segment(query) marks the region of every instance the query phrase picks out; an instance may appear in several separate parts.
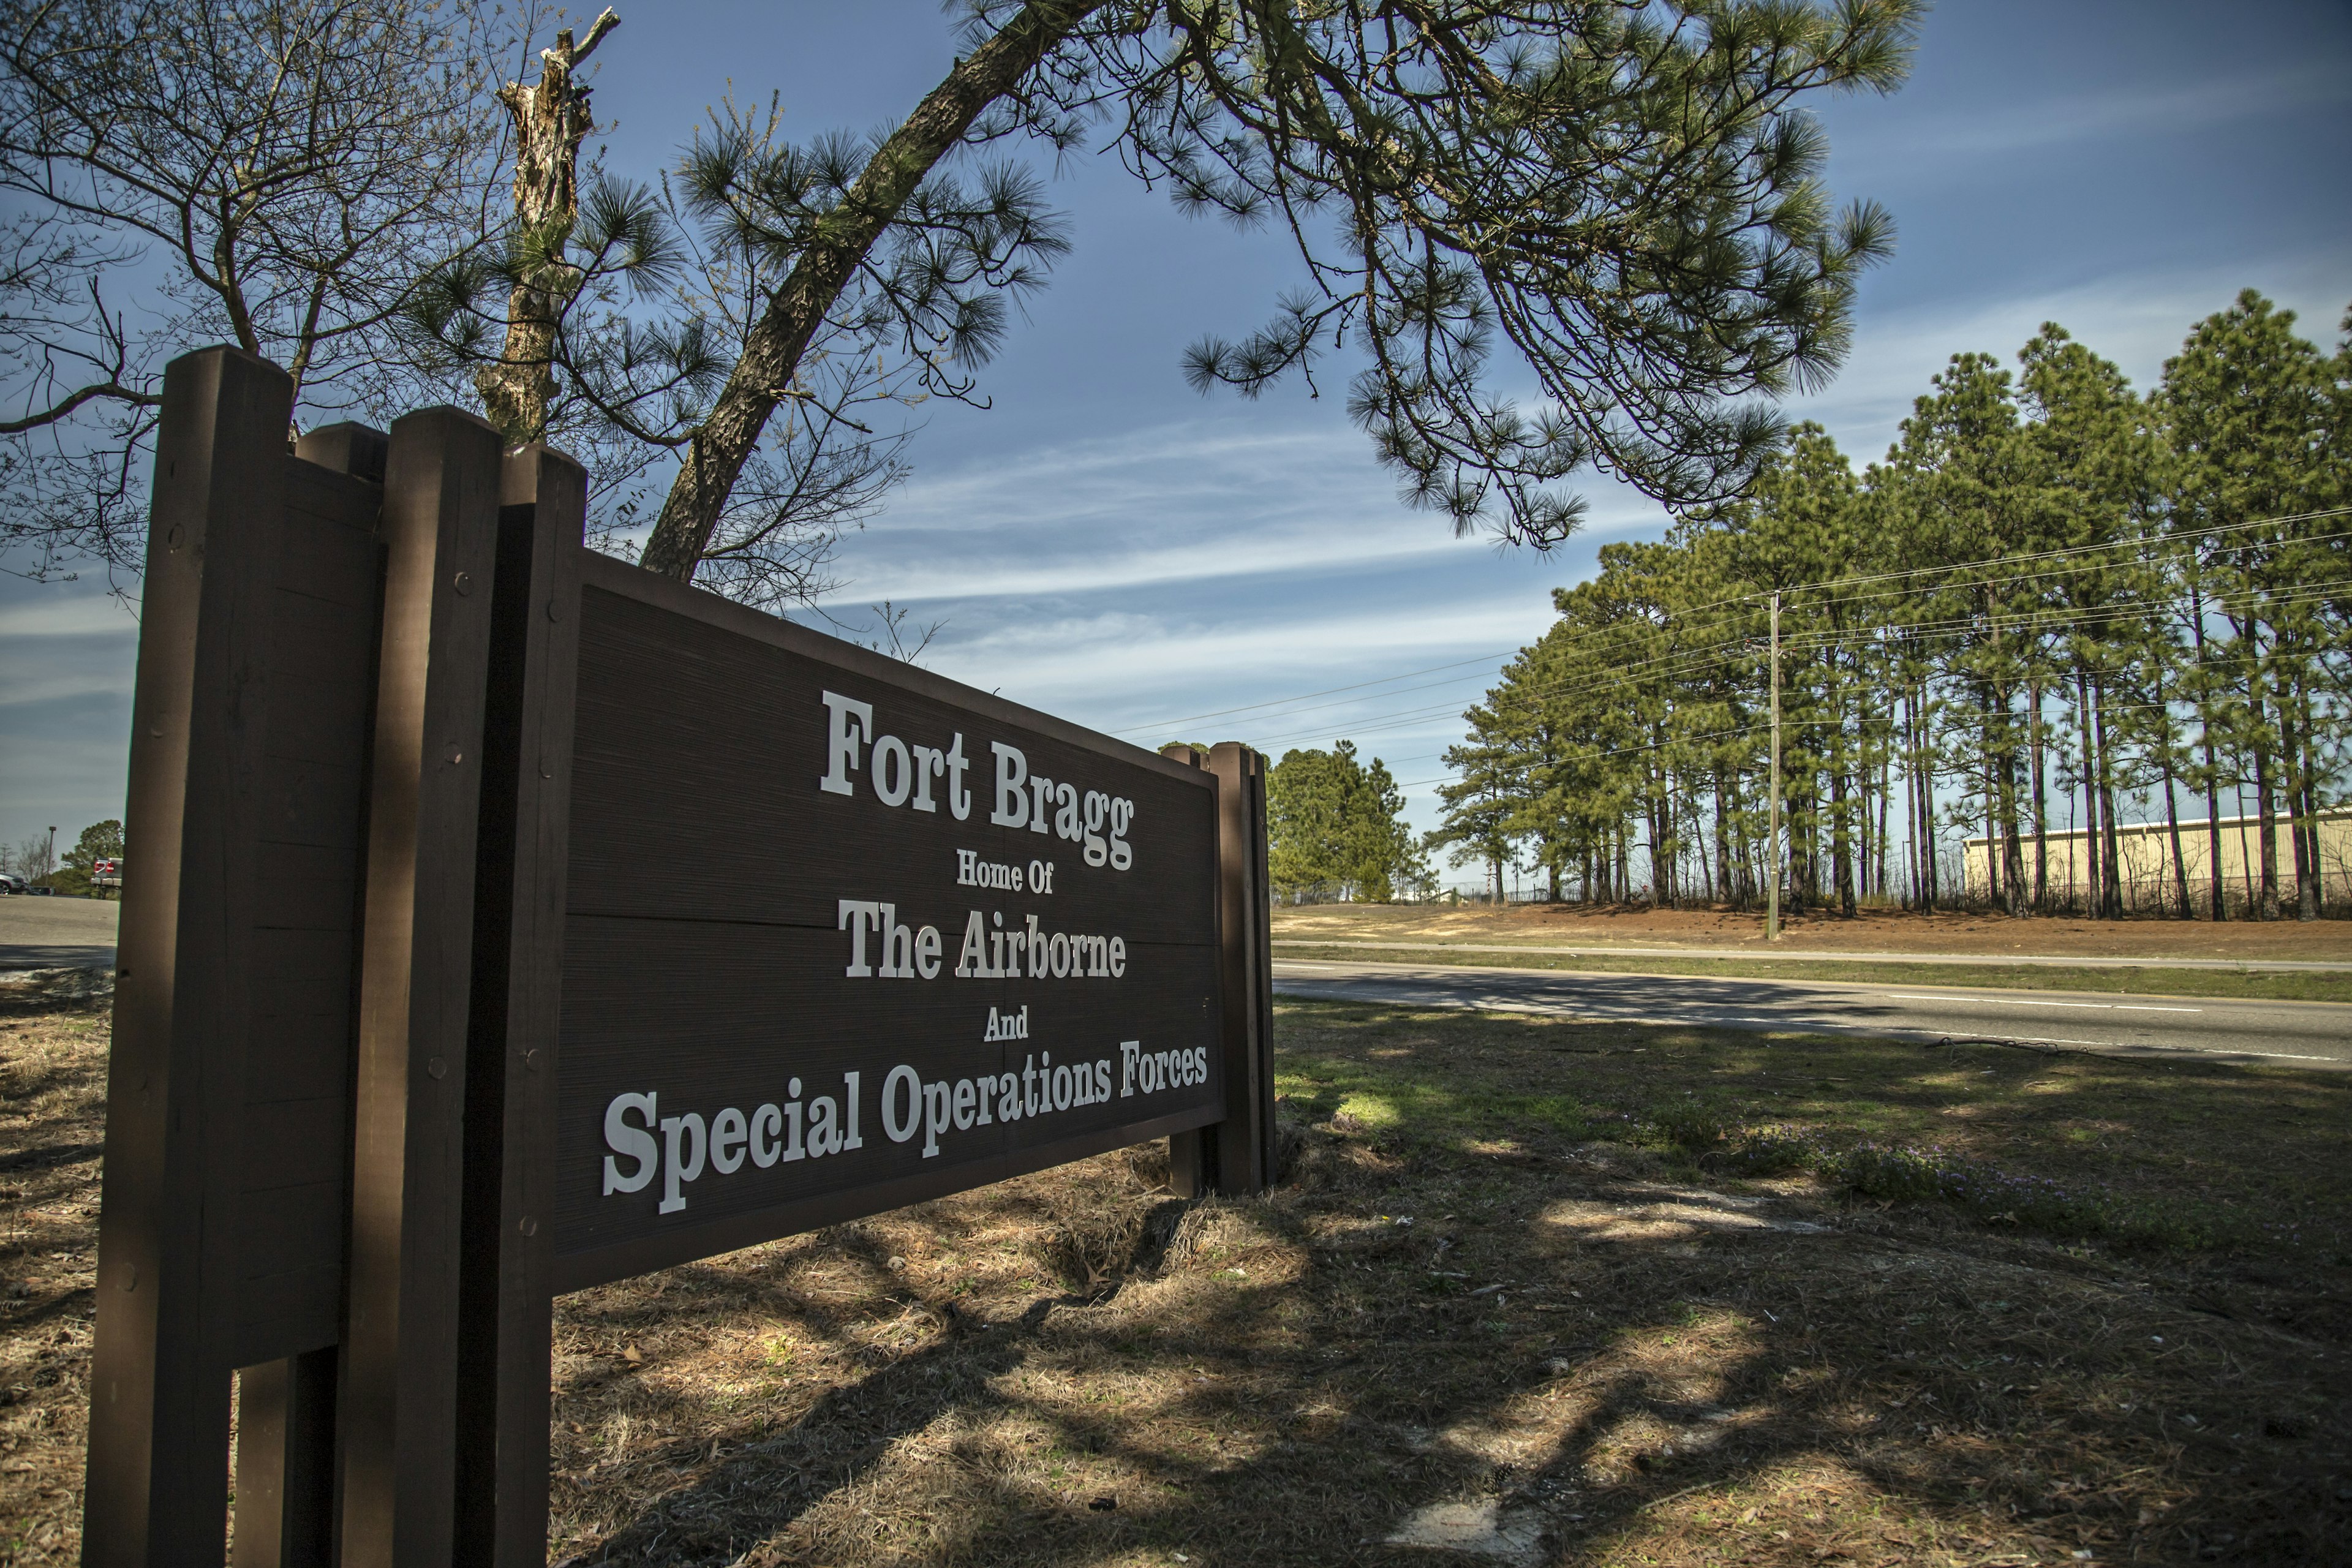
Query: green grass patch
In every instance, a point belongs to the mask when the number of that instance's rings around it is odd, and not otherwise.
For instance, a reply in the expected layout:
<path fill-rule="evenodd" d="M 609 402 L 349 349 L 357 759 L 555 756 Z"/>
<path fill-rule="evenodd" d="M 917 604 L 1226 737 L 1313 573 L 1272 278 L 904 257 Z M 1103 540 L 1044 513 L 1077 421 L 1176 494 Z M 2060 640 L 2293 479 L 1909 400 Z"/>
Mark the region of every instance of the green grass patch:
<path fill-rule="evenodd" d="M 2042 1055 L 1992 1047 L 1929 1047 L 1869 1039 L 1622 1025 L 1283 998 L 1276 1004 L 1277 1087 L 1295 1116 L 1379 1141 L 1495 1154 L 1593 1141 L 1643 1146 L 1710 1176 L 1758 1178 L 1802 1172 L 1864 1198 L 1944 1204 L 1988 1223 L 2138 1247 L 2262 1249 L 2352 1259 L 2352 1177 L 2341 1161 L 2341 1130 L 2352 1110 L 2352 1079 L 2296 1068 Z"/>
<path fill-rule="evenodd" d="M 2352 973 L 2147 967 L 2119 969 L 2053 965 L 1932 964 L 1802 958 L 1727 959 L 1444 951 L 1332 946 L 1277 938 L 1273 946 L 1276 959 L 1385 963 L 1419 965 L 1619 973 L 1652 973 L 1735 979 L 1852 982 L 1864 984 L 2085 992 L 2122 994 L 2352 1003 Z"/>

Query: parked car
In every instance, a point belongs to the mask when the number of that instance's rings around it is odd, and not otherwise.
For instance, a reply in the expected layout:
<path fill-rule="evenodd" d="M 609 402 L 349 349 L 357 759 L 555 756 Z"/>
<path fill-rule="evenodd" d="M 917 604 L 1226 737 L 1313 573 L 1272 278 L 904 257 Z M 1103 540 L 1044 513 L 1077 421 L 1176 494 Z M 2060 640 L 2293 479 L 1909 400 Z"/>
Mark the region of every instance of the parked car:
<path fill-rule="evenodd" d="M 12 873 L 0 873 L 0 895 L 21 895 L 28 892 L 28 886 L 23 879 Z"/>

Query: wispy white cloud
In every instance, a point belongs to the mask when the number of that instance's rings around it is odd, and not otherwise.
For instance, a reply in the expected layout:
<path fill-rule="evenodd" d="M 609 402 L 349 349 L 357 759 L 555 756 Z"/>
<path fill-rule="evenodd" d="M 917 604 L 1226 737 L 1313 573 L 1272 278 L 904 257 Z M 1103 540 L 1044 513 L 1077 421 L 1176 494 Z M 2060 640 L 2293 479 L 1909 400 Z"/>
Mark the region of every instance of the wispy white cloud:
<path fill-rule="evenodd" d="M 0 689 L 0 710 L 63 700 L 129 696 L 133 685 L 130 670 L 104 667 L 39 665 L 27 668 L 21 666 Z"/>
<path fill-rule="evenodd" d="M 84 595 L 72 597 L 39 597 L 0 607 L 0 639 L 104 636 L 113 635 L 135 640 L 139 627 L 133 612 L 120 600 L 107 595 Z"/>
<path fill-rule="evenodd" d="M 1092 594 L 1328 568 L 1338 558 L 1359 563 L 1404 560 L 1445 550 L 1453 542 L 1441 521 L 1400 507 L 1360 437 L 1349 430 L 1255 428 L 1232 420 L 1158 426 L 967 464 L 909 482 L 883 518 L 849 542 L 842 560 L 848 584 L 832 598 L 836 605 Z"/>
<path fill-rule="evenodd" d="M 1969 112 L 1917 116 L 1887 132 L 1839 146 L 1841 170 L 1868 172 L 1873 165 L 1899 163 L 1913 169 L 1923 159 L 1976 160 L 2045 151 L 2084 142 L 2131 135 L 2178 135 L 2250 119 L 2270 118 L 2310 109 L 2352 104 L 2352 80 L 2344 77 L 2339 60 L 2316 61 L 2202 79 L 2147 82 L 2087 93 L 2057 95 L 2029 107 L 2004 105 L 1988 112 L 1980 106 Z"/>
<path fill-rule="evenodd" d="M 32 597 L 0 608 L 0 709 L 20 709 L 36 704 L 126 697 L 131 689 L 138 626 L 131 612 L 118 600 L 101 594 L 68 597 Z"/>
<path fill-rule="evenodd" d="M 825 602 L 835 612 L 887 598 L 898 605 L 1124 593 L 1230 579 L 1350 574 L 1457 559 L 1482 545 L 1456 538 L 1444 516 L 1402 506 L 1363 436 L 1349 427 L 1265 431 L 1233 422 L 1160 426 L 968 465 L 908 483 L 883 519 L 849 542 L 843 562 L 846 584 Z M 1586 476 L 1583 487 L 1593 508 L 1583 534 L 1595 540 L 1657 527 L 1664 519 L 1655 504 L 1603 477 Z"/>
<path fill-rule="evenodd" d="M 1989 353 L 2013 365 L 2015 354 L 2044 321 L 2055 321 L 2095 352 L 2115 362 L 2143 393 L 2152 387 L 2196 321 L 2229 306 L 2242 289 L 2254 288 L 2300 313 L 2298 330 L 2316 342 L 2333 343 L 2339 316 L 2352 295 L 2352 258 L 2331 252 L 2265 256 L 2221 266 L 2152 268 L 2055 289 L 1877 310 L 1862 321 L 1849 363 L 1830 389 L 1790 405 L 1790 416 L 1820 420 L 1857 461 L 1877 459 L 1895 437 L 1900 423 L 1955 353 Z"/>
<path fill-rule="evenodd" d="M 1540 632 L 1550 617 L 1538 597 L 1522 593 L 1436 604 L 1409 616 L 1344 611 L 1217 621 L 1143 611 L 1042 620 L 1009 620 L 959 646 L 938 668 L 965 681 L 1118 731 L 1180 717 L 1188 710 L 1231 705 L 1182 700 L 1186 694 L 1245 689 L 1252 694 L 1315 689 L 1491 652 L 1500 657 Z"/>

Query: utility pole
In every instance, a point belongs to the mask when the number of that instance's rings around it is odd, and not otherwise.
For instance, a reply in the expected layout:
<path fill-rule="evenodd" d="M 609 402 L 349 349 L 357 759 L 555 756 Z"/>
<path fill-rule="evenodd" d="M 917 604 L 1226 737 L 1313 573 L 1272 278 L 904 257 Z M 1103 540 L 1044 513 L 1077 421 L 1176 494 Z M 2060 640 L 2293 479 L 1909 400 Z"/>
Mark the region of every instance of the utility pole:
<path fill-rule="evenodd" d="M 1770 720 L 1769 847 L 1768 883 L 1768 941 L 1778 941 L 1780 935 L 1780 901 L 1782 859 L 1780 837 L 1781 777 L 1780 626 L 1780 593 L 1774 590 L 1770 599 Z"/>

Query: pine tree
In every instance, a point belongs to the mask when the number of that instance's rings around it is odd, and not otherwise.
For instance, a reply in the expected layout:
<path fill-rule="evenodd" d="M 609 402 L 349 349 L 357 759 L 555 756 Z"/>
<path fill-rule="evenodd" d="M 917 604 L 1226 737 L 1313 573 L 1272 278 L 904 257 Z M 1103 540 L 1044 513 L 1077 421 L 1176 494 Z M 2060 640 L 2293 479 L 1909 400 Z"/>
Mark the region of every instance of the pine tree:
<path fill-rule="evenodd" d="M 1286 753 L 1268 776 L 1267 799 L 1270 879 L 1276 889 L 1291 896 L 1333 894 L 1362 901 L 1385 902 L 1393 899 L 1397 883 L 1426 880 L 1412 835 L 1402 820 L 1404 800 L 1386 765 L 1376 757 L 1368 768 L 1359 762 L 1354 743 L 1342 740 L 1331 750 L 1294 750 Z"/>
<path fill-rule="evenodd" d="M 2338 530 L 2314 526 L 2308 516 L 2344 495 L 2341 384 L 2329 362 L 2293 331 L 2294 316 L 2248 289 L 2231 308 L 2198 323 L 2178 356 L 2165 362 L 2161 402 L 2177 472 L 2176 526 L 2184 535 L 2254 522 L 2196 544 L 2196 567 L 2230 633 L 2232 678 L 2224 721 L 2250 758 L 2256 794 L 2260 859 L 2259 915 L 2274 920 L 2281 911 L 2277 807 L 2286 804 L 2301 917 L 2317 916 L 2317 837 L 2309 813 L 2316 753 L 2308 733 L 2326 711 L 2311 700 L 2319 661 L 2335 644 L 2306 586 L 2342 568 L 2343 542 L 2312 537 Z"/>
<path fill-rule="evenodd" d="M 1105 0 L 973 0 L 968 50 L 908 117 L 872 145 L 725 172 L 705 192 L 791 268 L 769 289 L 722 390 L 692 432 L 643 558 L 655 570 L 692 577 L 734 488 L 820 328 L 854 288 L 904 315 L 908 338 L 975 364 L 1002 339 L 1005 290 L 1035 285 L 1047 255 L 1028 241 L 1045 221 L 1034 192 L 1012 175 L 984 177 L 977 199 L 950 190 L 944 165 L 960 148 L 1024 132 L 1070 152 L 1104 119 L 1127 164 L 1189 210 L 1278 225 L 1298 248 L 1310 285 L 1242 342 L 1202 342 L 1187 358 L 1193 382 L 1256 393 L 1344 343 L 1361 359 L 1349 406 L 1412 500 L 1514 537 L 1548 542 L 1573 529 L 1583 505 L 1559 484 L 1595 461 L 1656 497 L 1686 506 L 1734 494 L 1775 441 L 1777 422 L 1755 399 L 1821 384 L 1844 354 L 1859 270 L 1888 251 L 1889 220 L 1867 204 L 1835 212 L 1820 183 L 1827 145 L 1804 100 L 1828 89 L 1892 90 L 1905 75 L 1920 0 L 1848 0 L 1833 8 L 1765 0 L 1567 7 L 1528 0 L 1441 0 L 1401 12 L 1257 0 L 1112 5 Z M 1542 402 L 1524 410 L 1497 385 L 1530 373 Z"/>

